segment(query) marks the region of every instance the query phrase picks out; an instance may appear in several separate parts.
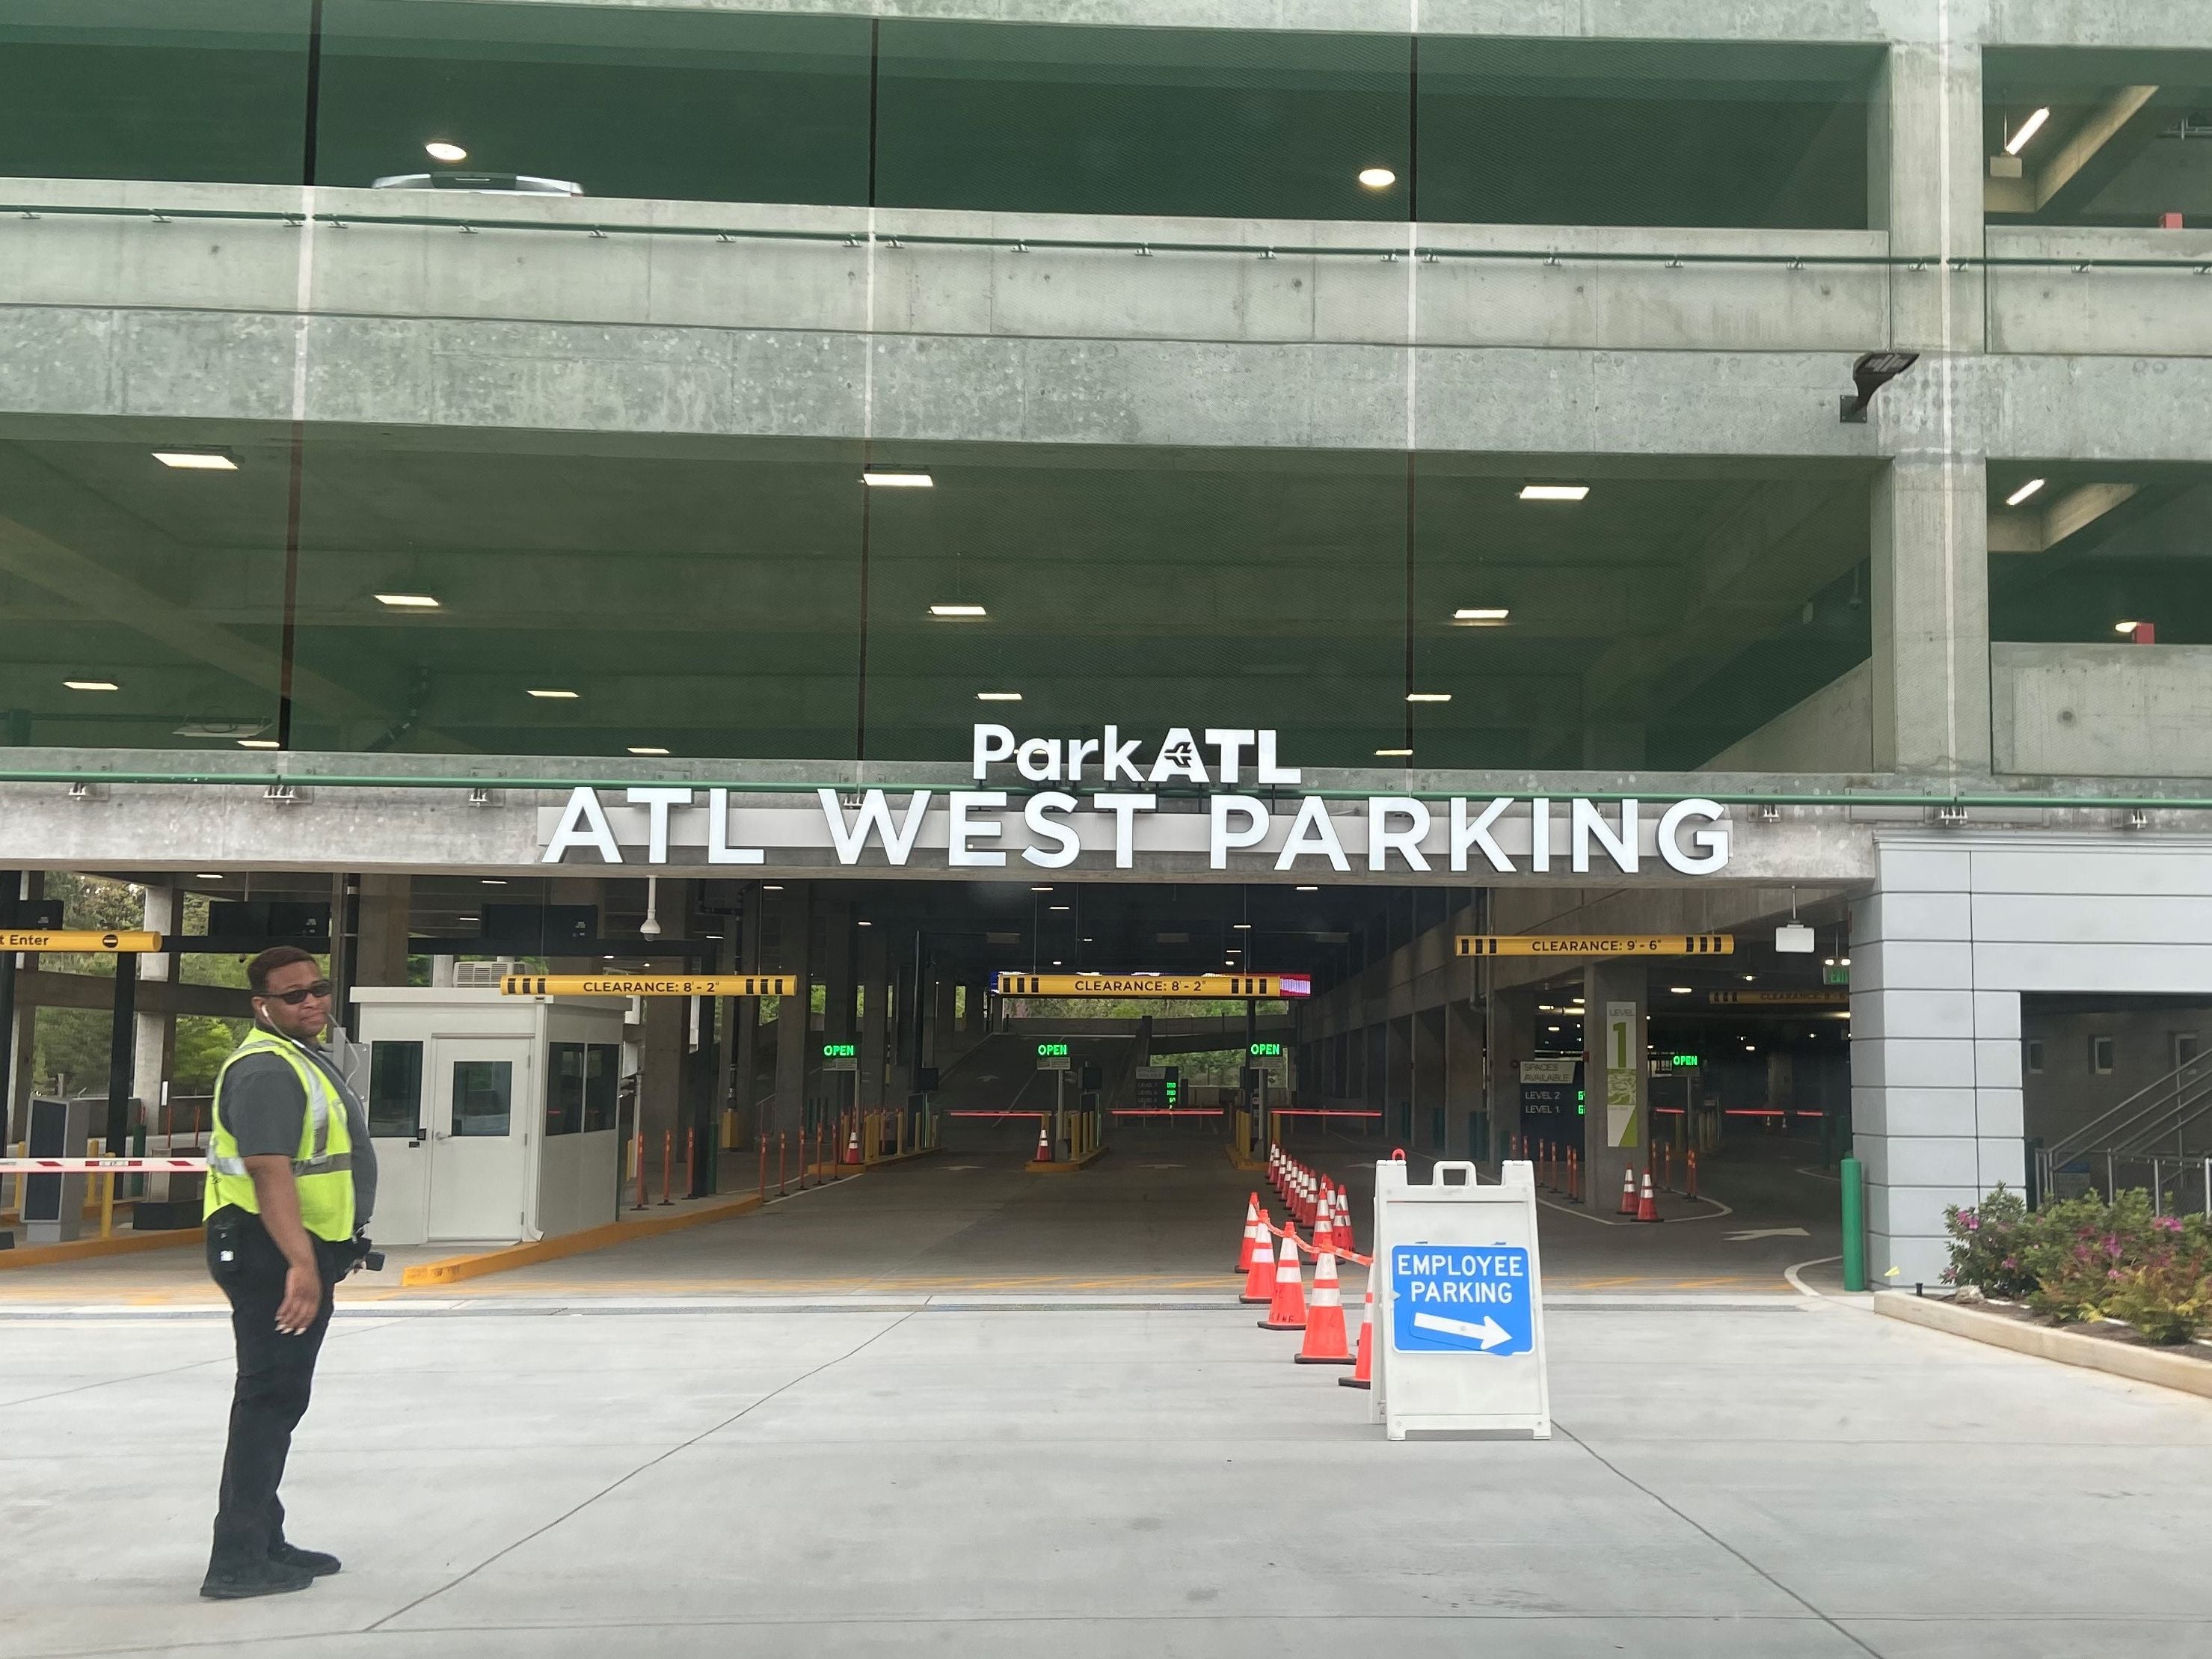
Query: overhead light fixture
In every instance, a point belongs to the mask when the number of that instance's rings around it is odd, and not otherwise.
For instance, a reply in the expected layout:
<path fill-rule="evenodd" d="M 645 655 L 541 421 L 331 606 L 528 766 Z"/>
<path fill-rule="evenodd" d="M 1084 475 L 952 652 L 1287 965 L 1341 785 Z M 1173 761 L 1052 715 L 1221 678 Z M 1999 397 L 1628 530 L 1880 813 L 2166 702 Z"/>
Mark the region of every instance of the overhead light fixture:
<path fill-rule="evenodd" d="M 1674 994 L 1692 994 L 1692 988 L 1686 986 L 1670 987 L 1670 991 Z"/>
<path fill-rule="evenodd" d="M 974 604 L 933 604 L 929 606 L 930 616 L 941 619 L 961 618 L 980 618 L 988 615 L 985 606 Z"/>
<path fill-rule="evenodd" d="M 532 698 L 543 700 L 576 700 L 580 694 L 574 690 L 556 688 L 532 688 L 527 690 L 526 695 Z"/>
<path fill-rule="evenodd" d="M 388 593 L 380 592 L 373 595 L 377 601 L 386 607 L 398 609 L 432 610 L 441 608 L 441 601 L 434 596 L 417 593 Z"/>
<path fill-rule="evenodd" d="M 1589 486 L 1582 484 L 1550 484 L 1530 483 L 1523 485 L 1519 493 L 1519 500 L 1534 501 L 1581 501 L 1589 495 Z"/>
<path fill-rule="evenodd" d="M 1814 930 L 1803 923 L 1791 922 L 1777 927 L 1774 949 L 1779 953 L 1811 954 L 1816 947 Z"/>
<path fill-rule="evenodd" d="M 152 452 L 154 458 L 163 465 L 173 469 L 232 471 L 239 470 L 237 462 L 228 451 L 217 448 L 163 450 Z"/>
<path fill-rule="evenodd" d="M 2006 155 L 2017 156 L 2048 121 L 2051 112 L 2047 106 L 2035 109 L 2003 146 Z"/>
<path fill-rule="evenodd" d="M 1066 904 L 1057 904 L 1048 907 L 1053 913 L 1063 913 L 1070 911 L 1072 907 Z"/>
<path fill-rule="evenodd" d="M 879 488 L 933 489 L 933 477 L 927 469 L 900 469 L 869 467 L 864 469 L 861 481 L 869 487 Z"/>
<path fill-rule="evenodd" d="M 111 680 L 99 679 L 65 679 L 63 683 L 65 688 L 75 691 L 88 692 L 114 692 L 119 690 L 119 684 Z"/>
<path fill-rule="evenodd" d="M 1410 757 L 1413 751 L 1409 748 L 1382 748 L 1374 751 L 1376 758 L 1388 758 Z"/>
<path fill-rule="evenodd" d="M 425 152 L 434 161 L 448 163 L 458 163 L 467 160 L 468 153 L 465 147 L 446 141 L 428 141 L 423 146 Z"/>
<path fill-rule="evenodd" d="M 1455 609 L 1451 619 L 1455 624 L 1470 626 L 1502 625 L 1510 621 L 1510 609 L 1503 607 L 1472 607 Z"/>
<path fill-rule="evenodd" d="M 275 750 L 281 747 L 277 740 L 267 738 L 242 738 L 238 740 L 238 746 L 256 750 Z"/>
<path fill-rule="evenodd" d="M 502 885 L 508 884 L 505 878 L 483 878 L 481 884 L 489 885 Z"/>
<path fill-rule="evenodd" d="M 1392 169 L 1381 167 L 1370 167 L 1360 171 L 1357 176 L 1359 184 L 1370 190 L 1379 191 L 1389 188 L 1397 181 L 1397 176 Z"/>
<path fill-rule="evenodd" d="M 856 926 L 861 927 L 869 927 L 873 925 L 870 920 L 861 919 L 856 921 Z"/>
<path fill-rule="evenodd" d="M 1919 360 L 1917 352 L 1876 351 L 1862 354 L 1854 362 L 1851 372 L 1856 392 L 1839 396 L 1839 420 L 1842 423 L 1862 424 L 1867 422 L 1869 407 L 1875 395 L 1890 381 L 1911 368 Z"/>
<path fill-rule="evenodd" d="M 1234 931 L 1250 931 L 1253 925 L 1246 921 L 1241 921 L 1231 925 Z"/>
<path fill-rule="evenodd" d="M 1746 982 L 1755 982 L 1755 975 L 1749 973 L 1746 973 L 1741 976 Z"/>
<path fill-rule="evenodd" d="M 784 890 L 783 885 L 776 884 L 763 884 L 763 891 L 780 892 Z"/>
<path fill-rule="evenodd" d="M 2115 623 L 2113 626 L 2115 633 L 2124 635 L 2131 635 L 2142 624 L 2137 620 L 2124 620 Z"/>
<path fill-rule="evenodd" d="M 1049 893 L 1054 890 L 1051 884 L 1033 884 L 1030 890 L 1034 892 L 1043 893 Z"/>
<path fill-rule="evenodd" d="M 1318 885 L 1301 885 L 1297 887 L 1295 890 L 1302 892 L 1315 892 L 1319 890 Z"/>
<path fill-rule="evenodd" d="M 647 757 L 667 757 L 671 751 L 665 747 L 648 745 L 629 745 L 627 751 L 633 756 Z"/>
<path fill-rule="evenodd" d="M 202 880 L 220 880 L 224 878 L 218 872 L 200 872 L 193 878 Z"/>
<path fill-rule="evenodd" d="M 1452 694 L 1436 692 L 1409 692 L 1405 700 L 1409 703 L 1431 704 L 1449 703 L 1452 700 Z"/>
<path fill-rule="evenodd" d="M 2045 486 L 2046 480 L 2039 477 L 2026 482 L 2006 498 L 2006 506 L 2018 507 Z"/>
<path fill-rule="evenodd" d="M 976 700 L 988 702 L 1018 702 L 1023 701 L 1023 694 L 1017 692 L 996 691 L 988 691 L 976 693 Z"/>

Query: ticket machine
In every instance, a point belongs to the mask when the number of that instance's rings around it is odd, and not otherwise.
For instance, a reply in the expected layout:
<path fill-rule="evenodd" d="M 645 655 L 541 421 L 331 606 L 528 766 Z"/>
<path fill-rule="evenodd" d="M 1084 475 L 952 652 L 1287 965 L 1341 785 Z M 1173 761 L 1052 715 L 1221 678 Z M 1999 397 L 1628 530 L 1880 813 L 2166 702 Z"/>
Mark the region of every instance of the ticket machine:
<path fill-rule="evenodd" d="M 504 995 L 495 988 L 362 987 L 354 991 L 358 1038 L 368 1049 L 366 1099 L 379 1169 L 378 1197 L 370 1231 L 380 1245 L 530 1241 L 616 1220 L 622 1151 L 617 1121 L 625 1000 Z"/>

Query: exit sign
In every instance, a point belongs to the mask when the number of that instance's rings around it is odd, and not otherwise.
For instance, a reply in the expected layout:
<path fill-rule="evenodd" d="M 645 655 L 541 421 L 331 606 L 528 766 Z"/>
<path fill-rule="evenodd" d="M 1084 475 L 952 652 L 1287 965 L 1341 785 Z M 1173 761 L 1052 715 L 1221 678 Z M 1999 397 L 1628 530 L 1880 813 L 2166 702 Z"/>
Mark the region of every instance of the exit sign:
<path fill-rule="evenodd" d="M 1256 1058 L 1269 1058 L 1280 1057 L 1284 1052 L 1284 1045 L 1279 1042 L 1253 1042 L 1249 1046 L 1250 1056 Z"/>

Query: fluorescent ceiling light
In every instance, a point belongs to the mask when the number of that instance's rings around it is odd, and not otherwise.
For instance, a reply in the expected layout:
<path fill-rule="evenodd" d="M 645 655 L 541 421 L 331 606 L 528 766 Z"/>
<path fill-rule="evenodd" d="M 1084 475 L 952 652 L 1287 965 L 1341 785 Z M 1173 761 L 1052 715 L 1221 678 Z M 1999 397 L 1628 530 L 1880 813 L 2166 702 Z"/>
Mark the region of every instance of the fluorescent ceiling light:
<path fill-rule="evenodd" d="M 234 471 L 238 470 L 238 463 L 228 452 L 218 449 L 166 450 L 152 452 L 155 459 L 171 469 Z"/>
<path fill-rule="evenodd" d="M 280 747 L 278 740 L 264 738 L 242 738 L 238 740 L 239 746 L 257 750 L 275 750 Z"/>
<path fill-rule="evenodd" d="M 763 891 L 775 891 L 779 892 L 784 890 L 783 885 L 775 884 L 763 884 Z"/>
<path fill-rule="evenodd" d="M 2114 623 L 2114 631 L 2118 634 L 2126 635 L 2132 634 L 2141 625 L 2139 622 L 2133 620 L 2124 620 Z"/>
<path fill-rule="evenodd" d="M 1510 619 L 1510 612 L 1508 607 L 1464 607 L 1455 610 L 1452 619 L 1455 623 L 1469 625 L 1503 624 Z"/>
<path fill-rule="evenodd" d="M 1299 885 L 1295 890 L 1304 892 L 1311 892 L 1319 890 L 1318 885 Z"/>
<path fill-rule="evenodd" d="M 441 608 L 441 601 L 434 596 L 417 593 L 392 593 L 378 592 L 373 596 L 380 604 L 389 608 L 428 610 Z"/>
<path fill-rule="evenodd" d="M 574 690 L 556 688 L 532 688 L 527 690 L 526 695 L 533 698 L 544 700 L 576 700 L 580 694 Z"/>
<path fill-rule="evenodd" d="M 868 920 L 863 919 L 856 921 L 856 926 L 862 927 L 869 927 L 872 926 L 872 922 Z"/>
<path fill-rule="evenodd" d="M 1251 931 L 1252 924 L 1246 922 L 1239 922 L 1232 925 L 1234 931 Z"/>
<path fill-rule="evenodd" d="M 2045 487 L 2046 480 L 2039 477 L 2027 481 L 2006 498 L 2006 506 L 2017 507 Z"/>
<path fill-rule="evenodd" d="M 871 487 L 887 488 L 926 489 L 933 488 L 933 477 L 926 469 L 870 468 L 865 469 L 862 477 L 864 483 Z"/>
<path fill-rule="evenodd" d="M 2051 112 L 2046 106 L 2035 110 L 2023 121 L 2020 128 L 2004 145 L 2006 154 L 2017 156 L 2048 120 Z"/>
<path fill-rule="evenodd" d="M 1691 994 L 1692 988 L 1686 986 L 1677 986 L 1669 988 L 1673 994 Z"/>
<path fill-rule="evenodd" d="M 1034 892 L 1048 893 L 1054 890 L 1053 885 L 1046 884 L 1034 884 L 1030 890 Z"/>
<path fill-rule="evenodd" d="M 665 747 L 648 745 L 632 745 L 628 747 L 628 752 L 635 756 L 649 757 L 667 757 L 671 751 Z"/>
<path fill-rule="evenodd" d="M 119 690 L 118 684 L 111 680 L 99 679 L 67 679 L 63 682 L 65 688 L 75 691 L 89 692 L 113 692 Z"/>
<path fill-rule="evenodd" d="M 1396 183 L 1397 174 L 1389 167 L 1371 167 L 1361 170 L 1357 175 L 1358 183 L 1368 189 L 1379 191 L 1389 188 Z"/>
<path fill-rule="evenodd" d="M 1409 748 L 1382 748 L 1374 751 L 1376 757 L 1410 757 L 1413 751 Z"/>
<path fill-rule="evenodd" d="M 223 878 L 219 872 L 200 872 L 193 878 L 203 880 L 219 880 Z"/>
<path fill-rule="evenodd" d="M 1407 694 L 1406 699 L 1408 703 L 1448 703 L 1452 701 L 1452 694 L 1435 692 L 1413 692 Z"/>
<path fill-rule="evenodd" d="M 1058 904 L 1049 907 L 1054 913 L 1061 913 L 1070 911 L 1072 907 L 1066 904 Z"/>
<path fill-rule="evenodd" d="M 448 163 L 458 163 L 467 160 L 468 152 L 464 147 L 447 141 L 428 141 L 424 145 L 424 150 L 433 160 Z"/>
<path fill-rule="evenodd" d="M 988 612 L 984 605 L 971 604 L 933 604 L 929 608 L 931 616 L 940 618 L 969 618 L 987 617 Z"/>
<path fill-rule="evenodd" d="M 1582 484 L 1549 484 L 1530 483 L 1523 486 L 1519 493 L 1519 500 L 1535 501 L 1581 501 L 1589 494 L 1589 486 Z"/>
<path fill-rule="evenodd" d="M 481 884 L 490 885 L 501 885 L 508 884 L 505 878 L 482 878 Z"/>
<path fill-rule="evenodd" d="M 1018 702 L 1023 701 L 1023 695 L 1018 692 L 990 691 L 976 693 L 976 700 L 989 702 Z"/>

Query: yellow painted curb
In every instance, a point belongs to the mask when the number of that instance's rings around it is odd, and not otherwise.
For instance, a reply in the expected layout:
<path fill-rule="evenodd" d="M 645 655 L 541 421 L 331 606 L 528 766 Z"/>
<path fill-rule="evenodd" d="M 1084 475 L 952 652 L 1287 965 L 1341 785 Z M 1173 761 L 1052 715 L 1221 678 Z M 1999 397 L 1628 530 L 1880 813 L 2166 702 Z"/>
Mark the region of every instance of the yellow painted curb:
<path fill-rule="evenodd" d="M 658 1236 L 745 1214 L 759 1207 L 762 1200 L 757 1193 L 728 1201 L 670 1216 L 611 1223 L 568 1234 L 410 1266 L 404 1270 L 401 1283 L 405 1287 L 447 1285 L 598 1249 L 628 1241 Z"/>
<path fill-rule="evenodd" d="M 1253 1158 L 1243 1153 L 1232 1145 L 1224 1144 L 1224 1150 L 1229 1160 L 1236 1169 L 1244 1171 L 1263 1171 L 1267 1166 L 1264 1159 Z"/>
<path fill-rule="evenodd" d="M 2212 1398 L 2212 1363 L 2185 1355 L 2112 1342 L 2040 1324 L 2032 1324 L 1954 1304 L 1948 1300 L 1885 1291 L 1873 1296 L 1876 1313 L 2020 1352 Z"/>
<path fill-rule="evenodd" d="M 106 1239 L 90 1238 L 46 1245 L 21 1246 L 0 1252 L 0 1269 L 28 1267 L 74 1261 L 203 1243 L 204 1229 L 195 1228 L 120 1233 Z"/>
<path fill-rule="evenodd" d="M 1048 1162 L 1030 1161 L 1024 1166 L 1028 1173 L 1072 1173 L 1081 1170 L 1104 1155 L 1107 1148 L 1102 1146 L 1093 1150 L 1078 1159 Z"/>

